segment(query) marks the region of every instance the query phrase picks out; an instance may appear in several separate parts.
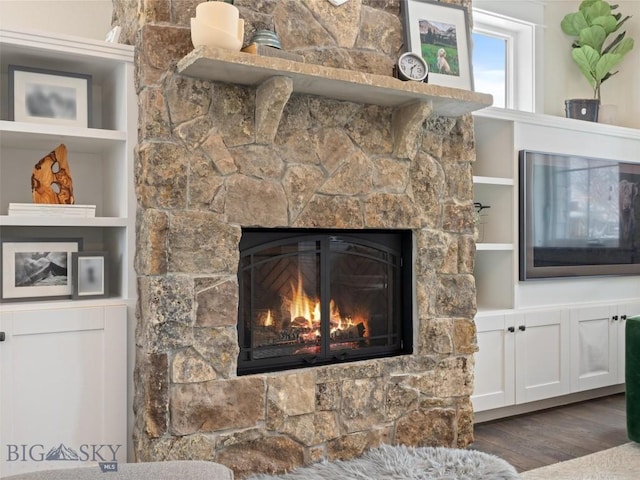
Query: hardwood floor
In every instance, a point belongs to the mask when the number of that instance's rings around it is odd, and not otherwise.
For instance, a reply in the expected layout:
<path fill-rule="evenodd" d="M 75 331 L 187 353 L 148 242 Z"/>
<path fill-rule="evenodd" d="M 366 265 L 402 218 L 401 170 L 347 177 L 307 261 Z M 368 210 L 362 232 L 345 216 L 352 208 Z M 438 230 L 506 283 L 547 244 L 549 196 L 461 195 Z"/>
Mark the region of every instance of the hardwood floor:
<path fill-rule="evenodd" d="M 469 448 L 496 455 L 509 462 L 520 472 L 582 456 L 629 442 L 626 432 L 626 406 L 624 393 L 503 419 L 495 420 L 475 425 L 474 433 L 475 441 Z"/>

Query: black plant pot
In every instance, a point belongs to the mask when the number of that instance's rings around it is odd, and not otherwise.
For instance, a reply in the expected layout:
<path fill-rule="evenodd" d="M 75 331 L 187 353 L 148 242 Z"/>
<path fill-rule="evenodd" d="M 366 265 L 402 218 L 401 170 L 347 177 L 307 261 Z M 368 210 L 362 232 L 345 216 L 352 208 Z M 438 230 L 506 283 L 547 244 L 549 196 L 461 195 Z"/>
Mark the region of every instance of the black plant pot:
<path fill-rule="evenodd" d="M 572 99 L 568 100 L 565 100 L 565 112 L 567 118 L 579 119 L 588 121 L 597 122 L 600 103 L 600 100 L 596 99 Z"/>

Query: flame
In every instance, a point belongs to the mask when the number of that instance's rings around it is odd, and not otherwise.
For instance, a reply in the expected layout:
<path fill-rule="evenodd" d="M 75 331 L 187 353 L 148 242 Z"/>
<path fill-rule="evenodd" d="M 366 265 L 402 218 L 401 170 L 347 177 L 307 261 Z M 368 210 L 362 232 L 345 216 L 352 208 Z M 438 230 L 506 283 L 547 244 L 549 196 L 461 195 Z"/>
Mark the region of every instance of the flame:
<path fill-rule="evenodd" d="M 271 310 L 268 310 L 267 315 L 264 319 L 263 325 L 266 327 L 273 326 L 274 323 L 272 313 L 271 315 Z"/>
<path fill-rule="evenodd" d="M 307 341 L 311 341 L 320 337 L 321 312 L 319 299 L 309 297 L 304 291 L 302 279 L 298 279 L 297 285 L 291 284 L 291 297 L 283 297 L 283 304 L 284 310 L 289 312 L 290 320 L 298 322 L 299 326 L 309 328 L 311 331 L 301 336 Z M 349 316 L 343 316 L 340 311 L 334 300 L 330 299 L 330 334 L 346 330 L 361 323 L 365 328 L 363 336 L 368 337 L 368 315 L 364 314 L 358 314 L 353 317 Z M 300 323 L 304 321 L 306 325 Z"/>
<path fill-rule="evenodd" d="M 312 328 L 314 321 L 320 322 L 321 318 L 320 309 L 320 301 L 312 299 L 305 294 L 303 288 L 302 281 L 298 279 L 298 284 L 296 288 L 292 283 L 291 288 L 292 294 L 290 298 L 285 298 L 284 301 L 286 307 L 289 311 L 290 317 L 291 320 L 298 319 L 305 319 L 308 323 L 310 328 Z"/>

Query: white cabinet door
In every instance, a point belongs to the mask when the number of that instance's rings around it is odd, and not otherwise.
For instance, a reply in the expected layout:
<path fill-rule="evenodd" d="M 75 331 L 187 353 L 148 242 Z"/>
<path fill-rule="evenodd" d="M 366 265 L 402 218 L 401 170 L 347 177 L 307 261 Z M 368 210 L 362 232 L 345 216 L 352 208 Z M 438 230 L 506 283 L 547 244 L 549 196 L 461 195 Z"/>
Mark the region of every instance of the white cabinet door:
<path fill-rule="evenodd" d="M 614 320 L 617 315 L 617 307 L 613 305 L 596 306 L 573 308 L 571 310 L 572 392 L 580 391 L 617 384 L 618 379 L 618 339 L 619 321 Z"/>
<path fill-rule="evenodd" d="M 126 461 L 126 307 L 122 305 L 79 308 L 3 311 L 0 317 L 0 331 L 5 332 L 5 341 L 0 343 L 0 442 L 2 446 L 0 469 L 2 476 L 37 470 L 96 464 L 102 461 Z"/>
<path fill-rule="evenodd" d="M 553 397 L 570 393 L 570 360 L 569 323 L 565 316 L 564 309 L 529 312 L 516 315 L 515 347 L 516 357 L 516 404 L 524 403 Z"/>
<path fill-rule="evenodd" d="M 481 411 L 511 405 L 515 402 L 514 391 L 514 319 L 512 314 L 498 314 L 500 315 L 477 316 L 475 320 L 477 332 L 478 350 L 475 355 L 474 384 L 474 392 L 471 398 L 474 406 L 474 411 Z"/>

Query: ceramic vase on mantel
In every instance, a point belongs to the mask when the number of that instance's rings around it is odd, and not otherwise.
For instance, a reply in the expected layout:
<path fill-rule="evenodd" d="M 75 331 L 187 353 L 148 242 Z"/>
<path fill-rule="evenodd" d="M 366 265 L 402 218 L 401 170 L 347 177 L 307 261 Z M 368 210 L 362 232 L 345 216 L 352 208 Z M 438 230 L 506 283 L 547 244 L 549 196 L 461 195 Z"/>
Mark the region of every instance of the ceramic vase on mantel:
<path fill-rule="evenodd" d="M 243 44 L 244 30 L 244 20 L 239 18 L 239 12 L 238 8 L 231 4 L 223 1 L 209 1 L 198 4 L 196 8 L 196 17 L 191 19 L 191 36 L 194 47 L 203 46 L 209 46 L 223 48 L 236 51 L 240 50 Z"/>
<path fill-rule="evenodd" d="M 600 102 L 598 99 L 572 99 L 568 100 L 565 100 L 565 113 L 567 118 L 570 118 L 596 122 L 598 121 L 598 117 Z"/>

